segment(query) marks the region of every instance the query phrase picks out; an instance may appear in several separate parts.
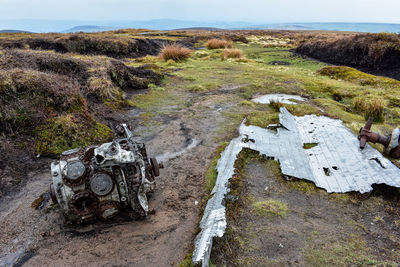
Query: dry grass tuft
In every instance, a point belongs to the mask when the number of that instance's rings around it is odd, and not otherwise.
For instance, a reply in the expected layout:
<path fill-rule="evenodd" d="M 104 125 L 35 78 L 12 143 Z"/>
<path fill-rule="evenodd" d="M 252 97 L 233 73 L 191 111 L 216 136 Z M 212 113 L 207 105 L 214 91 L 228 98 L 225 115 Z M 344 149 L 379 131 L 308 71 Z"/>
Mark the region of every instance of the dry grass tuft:
<path fill-rule="evenodd" d="M 163 47 L 159 56 L 161 59 L 165 61 L 172 60 L 177 62 L 185 60 L 190 57 L 193 51 L 191 49 L 181 46 L 177 44 L 172 44 L 174 45 L 168 45 Z"/>
<path fill-rule="evenodd" d="M 88 80 L 88 89 L 89 93 L 99 96 L 101 100 L 111 99 L 112 100 L 116 99 L 117 95 L 118 95 L 123 92 L 122 91 L 120 92 L 119 88 L 113 84 L 111 80 L 105 78 L 97 77 L 90 77 Z"/>
<path fill-rule="evenodd" d="M 384 120 L 384 105 L 382 100 L 380 99 L 373 99 L 369 101 L 361 97 L 356 97 L 353 102 L 354 107 L 356 111 L 364 112 L 364 115 L 365 119 L 369 119 L 367 118 L 372 117 L 374 118 L 374 122 L 383 122 Z"/>
<path fill-rule="evenodd" d="M 225 49 L 222 51 L 222 55 L 225 60 L 229 58 L 237 58 L 239 59 L 243 57 L 243 53 L 242 50 L 238 49 Z"/>
<path fill-rule="evenodd" d="M 207 49 L 219 49 L 228 48 L 232 48 L 232 41 L 230 41 L 219 39 L 211 39 L 207 41 L 206 46 Z"/>

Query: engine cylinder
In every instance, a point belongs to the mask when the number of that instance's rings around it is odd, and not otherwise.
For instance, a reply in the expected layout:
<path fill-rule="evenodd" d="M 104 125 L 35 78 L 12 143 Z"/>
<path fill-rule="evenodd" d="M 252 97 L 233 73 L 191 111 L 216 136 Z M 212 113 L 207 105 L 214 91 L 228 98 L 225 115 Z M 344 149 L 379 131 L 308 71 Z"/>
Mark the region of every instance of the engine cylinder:
<path fill-rule="evenodd" d="M 97 173 L 92 176 L 90 180 L 90 188 L 92 192 L 98 196 L 105 196 L 109 194 L 112 190 L 114 185 L 113 181 L 110 175 L 107 174 L 102 172 L 103 173 Z"/>

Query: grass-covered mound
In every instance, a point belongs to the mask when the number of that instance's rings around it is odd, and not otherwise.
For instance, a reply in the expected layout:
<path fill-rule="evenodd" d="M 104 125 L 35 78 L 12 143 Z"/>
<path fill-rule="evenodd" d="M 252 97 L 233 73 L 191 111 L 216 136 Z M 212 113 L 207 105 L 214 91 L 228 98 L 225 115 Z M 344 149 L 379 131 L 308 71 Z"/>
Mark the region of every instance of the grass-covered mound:
<path fill-rule="evenodd" d="M 372 116 L 375 122 L 380 122 L 384 121 L 384 112 L 386 107 L 387 112 L 391 112 L 387 108 L 396 108 L 400 102 L 397 92 L 400 88 L 400 81 L 386 77 L 371 75 L 349 67 L 341 66 L 327 66 L 318 71 L 319 74 L 338 80 L 346 81 L 367 87 L 368 89 L 358 93 L 353 99 L 353 107 L 354 111 L 364 114 L 365 120 Z M 340 94 L 335 96 L 341 98 Z"/>
<path fill-rule="evenodd" d="M 347 81 L 356 82 L 364 86 L 364 85 L 376 87 L 390 88 L 395 87 L 400 87 L 400 81 L 393 79 L 385 77 L 373 75 L 365 73 L 353 68 L 344 66 L 329 66 L 325 67 L 318 71 L 319 74 L 331 77 L 331 78 L 343 80 Z"/>

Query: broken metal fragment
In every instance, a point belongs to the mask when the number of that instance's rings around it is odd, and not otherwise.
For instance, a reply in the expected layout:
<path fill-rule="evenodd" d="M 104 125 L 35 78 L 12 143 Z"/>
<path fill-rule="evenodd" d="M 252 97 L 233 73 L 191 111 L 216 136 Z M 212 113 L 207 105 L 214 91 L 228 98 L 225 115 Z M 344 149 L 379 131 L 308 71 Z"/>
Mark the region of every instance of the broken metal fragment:
<path fill-rule="evenodd" d="M 280 108 L 280 124 L 285 127 L 277 127 L 275 131 L 254 126 L 246 126 L 243 121 L 239 128 L 239 136 L 233 139 L 222 153 L 217 165 L 218 174 L 215 187 L 212 192 L 212 197 L 208 202 L 204 211 L 204 215 L 200 223 L 201 230 L 195 240 L 195 247 L 192 259 L 194 263 L 202 263 L 202 266 L 208 266 L 209 258 L 211 251 L 213 237 L 221 237 L 224 233 L 226 226 L 224 199 L 229 190 L 228 184 L 234 173 L 234 164 L 242 148 L 249 148 L 269 158 L 279 161 L 282 174 L 285 176 L 308 180 L 314 182 L 317 187 L 323 188 L 329 192 L 342 193 L 352 191 L 357 191 L 364 193 L 371 191 L 373 184 L 385 184 L 396 187 L 400 187 L 400 169 L 387 159 L 379 152 L 367 144 L 363 150 L 359 150 L 359 142 L 356 136 L 343 125 L 341 121 L 322 116 L 310 115 L 302 117 L 296 117 L 290 114 L 285 108 Z M 396 135 L 398 140 L 399 130 Z"/>
<path fill-rule="evenodd" d="M 383 136 L 370 130 L 373 122 L 373 117 L 370 117 L 367 122 L 365 126 L 360 129 L 359 139 L 360 141 L 360 148 L 363 149 L 365 148 L 367 142 L 377 143 L 382 144 L 385 148 L 385 152 L 392 157 L 397 159 L 400 158 L 400 147 L 399 143 L 400 135 L 400 128 L 395 129 L 391 135 Z"/>
<path fill-rule="evenodd" d="M 78 148 L 63 152 L 59 161 L 51 164 L 52 182 L 50 186 L 50 194 L 54 203 L 58 203 L 67 220 L 78 223 L 85 222 L 97 218 L 105 220 L 114 216 L 124 209 L 130 210 L 135 217 L 145 217 L 148 213 L 147 195 L 155 189 L 155 176 L 159 176 L 159 168 L 164 167 L 153 158 L 149 160 L 144 143 L 134 142 L 132 133 L 124 123 L 117 128 L 117 133 L 123 137 L 115 138 L 112 142 L 103 144 L 99 146 L 92 146 L 85 149 Z"/>

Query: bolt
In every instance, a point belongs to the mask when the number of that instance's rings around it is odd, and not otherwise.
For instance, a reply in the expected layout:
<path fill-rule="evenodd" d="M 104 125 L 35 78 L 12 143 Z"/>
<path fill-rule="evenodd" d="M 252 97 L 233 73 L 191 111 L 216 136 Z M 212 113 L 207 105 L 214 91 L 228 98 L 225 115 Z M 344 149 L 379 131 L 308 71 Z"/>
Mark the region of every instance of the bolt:
<path fill-rule="evenodd" d="M 126 201 L 126 197 L 121 197 L 121 201 L 124 202 Z"/>

